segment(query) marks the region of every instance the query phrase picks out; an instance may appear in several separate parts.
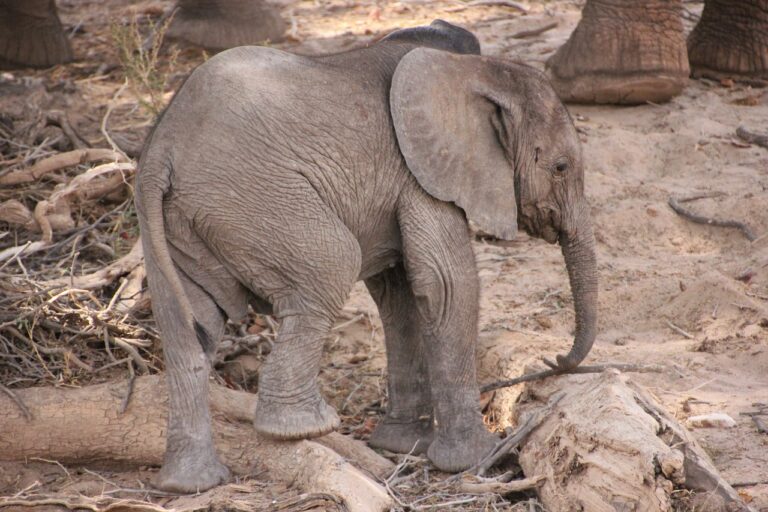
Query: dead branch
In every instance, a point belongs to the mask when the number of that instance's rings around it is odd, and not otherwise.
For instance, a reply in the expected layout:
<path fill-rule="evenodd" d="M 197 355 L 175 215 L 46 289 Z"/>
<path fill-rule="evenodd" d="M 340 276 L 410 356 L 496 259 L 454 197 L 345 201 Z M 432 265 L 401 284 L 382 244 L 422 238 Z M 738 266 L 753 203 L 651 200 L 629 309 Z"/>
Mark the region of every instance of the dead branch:
<path fill-rule="evenodd" d="M 31 422 L 9 403 L 11 399 L 0 394 L 0 408 L 5 412 L 0 418 L 0 458 L 7 460 L 23 460 L 30 457 L 43 457 L 64 463 L 123 462 L 135 465 L 159 465 L 164 451 L 168 397 L 163 377 L 155 376 L 136 377 L 131 400 L 123 414 L 119 414 L 124 394 L 116 391 L 111 383 L 75 389 L 51 388 L 29 388 L 15 391 L 31 412 Z M 210 396 L 217 449 L 224 462 L 237 474 L 251 474 L 256 467 L 266 468 L 275 479 L 296 484 L 307 492 L 327 493 L 341 497 L 350 511 L 387 511 L 392 503 L 385 490 L 334 451 L 313 440 L 289 442 L 275 441 L 258 436 L 252 427 L 252 416 L 256 399 L 254 395 L 212 385 Z M 345 443 L 344 452 L 350 460 L 363 466 L 374 460 L 376 468 L 368 468 L 372 474 L 386 467 L 388 473 L 393 466 L 359 442 L 336 435 L 332 443 L 338 445 Z"/>
<path fill-rule="evenodd" d="M 128 274 L 142 264 L 143 258 L 143 249 L 140 241 L 137 241 L 128 253 L 116 261 L 105 267 L 93 273 L 87 275 L 53 279 L 39 284 L 45 287 L 50 287 L 54 286 L 69 287 L 86 290 L 95 290 L 109 285 L 122 276 Z M 0 261 L 2 258 L 2 253 L 0 253 Z"/>
<path fill-rule="evenodd" d="M 0 176 L 0 185 L 14 185 L 34 182 L 46 174 L 69 167 L 91 162 L 102 161 L 125 162 L 125 157 L 121 154 L 112 150 L 104 149 L 92 149 L 80 149 L 64 153 L 58 154 L 40 161 L 28 168 L 19 170 Z"/>
<path fill-rule="evenodd" d="M 694 339 L 695 337 L 691 334 L 679 327 L 670 321 L 668 319 L 666 322 L 669 327 L 674 331 L 688 339 Z"/>
<path fill-rule="evenodd" d="M 4 385 L 0 384 L 0 390 L 13 400 L 16 405 L 22 412 L 27 420 L 32 420 L 31 414 L 26 406 L 16 394 L 11 390 Z"/>
<path fill-rule="evenodd" d="M 544 418 L 519 447 L 518 460 L 526 475 L 548 475 L 537 492 L 547 510 L 569 510 L 575 507 L 585 510 L 642 509 L 648 512 L 670 510 L 675 486 L 718 494 L 735 510 L 749 510 L 738 494 L 723 480 L 687 431 L 643 390 L 614 368 L 593 377 L 569 375 L 529 384 L 526 391 L 527 400 L 520 405 L 521 414 L 534 414 L 545 409 Z M 553 407 L 552 402 L 557 396 L 559 402 Z"/>
<path fill-rule="evenodd" d="M 726 503 L 732 503 L 737 506 L 737 510 L 748 510 L 742 499 L 729 483 L 722 478 L 705 452 L 687 430 L 672 416 L 663 408 L 659 406 L 645 390 L 633 383 L 629 383 L 635 394 L 635 398 L 645 411 L 656 419 L 664 428 L 672 434 L 670 445 L 680 448 L 684 454 L 685 487 L 694 490 L 714 493 L 722 497 Z"/>
<path fill-rule="evenodd" d="M 522 5 L 516 2 L 508 0 L 474 0 L 464 4 L 469 7 L 480 6 L 499 6 L 510 7 L 514 9 L 524 13 L 529 11 Z"/>
<path fill-rule="evenodd" d="M 144 501 L 108 498 L 92 498 L 84 496 L 79 497 L 22 499 L 18 498 L 0 498 L 0 509 L 9 508 L 26 507 L 31 508 L 44 507 L 44 509 L 54 509 L 60 507 L 73 511 L 88 510 L 92 512 L 168 512 L 165 508 Z"/>
<path fill-rule="evenodd" d="M 481 387 L 481 394 L 498 389 L 515 385 L 526 382 L 540 380 L 557 375 L 570 374 L 577 374 L 598 373 L 603 372 L 609 369 L 614 369 L 624 372 L 638 372 L 642 373 L 655 372 L 661 372 L 665 369 L 659 365 L 645 365 L 625 363 L 604 363 L 606 364 L 589 365 L 579 366 L 570 370 L 565 371 L 554 368 L 524 375 L 516 378 L 497 382 L 485 385 Z"/>
<path fill-rule="evenodd" d="M 534 477 L 518 480 L 514 480 L 507 482 L 501 482 L 497 481 L 476 483 L 472 482 L 461 482 L 457 487 L 458 492 L 468 494 L 476 494 L 481 495 L 489 493 L 504 495 L 520 492 L 536 488 L 548 478 L 542 474 Z"/>
<path fill-rule="evenodd" d="M 519 39 L 536 36 L 546 32 L 557 27 L 559 22 L 552 22 L 536 29 L 524 30 L 514 33 L 510 37 L 514 39 Z"/>
<path fill-rule="evenodd" d="M 80 136 L 70 123 L 66 113 L 59 111 L 51 111 L 46 114 L 43 121 L 46 126 L 53 125 L 60 127 L 63 132 L 72 143 L 73 146 L 77 149 L 82 149 L 89 148 L 90 144 L 85 139 Z"/>
<path fill-rule="evenodd" d="M 759 134 L 749 131 L 743 126 L 739 126 L 736 131 L 736 135 L 741 139 L 748 143 L 757 145 L 762 147 L 768 149 L 768 135 Z"/>
<path fill-rule="evenodd" d="M 712 218 L 697 214 L 681 206 L 680 203 L 702 198 L 700 195 L 687 198 L 677 198 L 670 196 L 668 203 L 671 208 L 679 215 L 695 223 L 712 226 L 739 229 L 749 241 L 753 241 L 757 238 L 753 231 L 743 222 L 732 220 L 727 220 Z"/>

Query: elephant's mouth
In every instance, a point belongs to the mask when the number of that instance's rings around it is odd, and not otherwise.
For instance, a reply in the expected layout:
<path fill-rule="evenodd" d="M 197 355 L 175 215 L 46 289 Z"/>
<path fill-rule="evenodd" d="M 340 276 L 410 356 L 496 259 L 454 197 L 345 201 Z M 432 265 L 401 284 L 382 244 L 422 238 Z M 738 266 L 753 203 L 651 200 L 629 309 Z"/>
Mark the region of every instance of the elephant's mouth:
<path fill-rule="evenodd" d="M 520 216 L 520 225 L 527 234 L 533 237 L 541 238 L 551 244 L 557 243 L 560 237 L 560 231 L 558 223 L 559 216 L 553 208 L 549 207 L 543 208 L 530 208 Z"/>

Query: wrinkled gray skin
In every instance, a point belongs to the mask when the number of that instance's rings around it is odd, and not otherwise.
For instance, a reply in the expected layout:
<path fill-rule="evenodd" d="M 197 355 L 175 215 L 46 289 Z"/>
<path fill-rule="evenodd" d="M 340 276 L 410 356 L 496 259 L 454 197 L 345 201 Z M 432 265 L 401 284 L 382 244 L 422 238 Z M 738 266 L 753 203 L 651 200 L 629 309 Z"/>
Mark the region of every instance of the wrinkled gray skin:
<path fill-rule="evenodd" d="M 388 365 L 389 409 L 371 437 L 370 444 L 397 452 L 424 449 L 437 468 L 454 472 L 472 466 L 496 441 L 481 422 L 475 364 L 478 304 L 478 281 L 466 218 L 500 238 L 514 237 L 518 223 L 529 233 L 562 245 L 575 298 L 577 325 L 573 350 L 557 361 L 562 368 L 574 367 L 587 355 L 595 335 L 596 277 L 593 236 L 584 191 L 580 144 L 570 117 L 541 73 L 529 67 L 479 55 L 479 45 L 473 34 L 438 20 L 429 27 L 400 31 L 367 48 L 313 59 L 262 47 L 235 48 L 210 59 L 190 76 L 157 125 L 142 156 L 136 184 L 136 197 L 154 313 L 163 335 L 170 405 L 166 459 L 155 484 L 167 490 L 188 491 L 210 488 L 228 477 L 213 448 L 207 399 L 209 356 L 223 331 L 225 318 L 241 320 L 249 302 L 260 311 L 272 310 L 281 323 L 276 343 L 261 371 L 254 425 L 259 433 L 283 440 L 327 434 L 339 425 L 339 417 L 320 395 L 317 382 L 323 340 L 356 280 L 364 280 L 378 306 L 384 325 Z"/>

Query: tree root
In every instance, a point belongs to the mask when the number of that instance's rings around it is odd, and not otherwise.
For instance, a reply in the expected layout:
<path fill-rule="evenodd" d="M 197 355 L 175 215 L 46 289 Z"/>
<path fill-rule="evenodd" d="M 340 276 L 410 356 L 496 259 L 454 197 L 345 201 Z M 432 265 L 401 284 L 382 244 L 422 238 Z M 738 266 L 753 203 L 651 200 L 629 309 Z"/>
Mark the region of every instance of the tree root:
<path fill-rule="evenodd" d="M 121 462 L 137 465 L 159 465 L 165 450 L 166 417 L 168 400 L 164 380 L 159 376 L 143 376 L 135 379 L 132 397 L 124 413 L 119 413 L 124 393 L 112 383 L 73 389 L 49 388 L 32 388 L 16 390 L 18 397 L 26 406 L 32 417 L 31 421 L 11 403 L 11 399 L 0 393 L 0 406 L 5 412 L 0 418 L 0 458 L 7 460 L 25 460 L 31 457 L 43 457 L 64 463 Z M 393 465 L 359 442 L 335 433 L 320 439 L 289 442 L 274 441 L 258 436 L 251 425 L 256 396 L 213 385 L 210 397 L 217 449 L 224 462 L 237 474 L 245 475 L 252 474 L 256 468 L 265 468 L 274 479 L 295 484 L 306 492 L 323 493 L 339 496 L 349 510 L 363 512 L 388 510 L 392 503 L 385 490 L 355 466 L 377 476 L 390 473 Z M 325 444 L 331 445 L 343 455 L 329 448 Z"/>
<path fill-rule="evenodd" d="M 757 145 L 762 147 L 768 150 L 768 135 L 764 135 L 755 133 L 748 130 L 742 126 L 739 126 L 736 131 L 736 135 L 741 139 L 748 143 Z"/>
<path fill-rule="evenodd" d="M 710 195 L 700 195 L 691 196 L 683 198 L 677 198 L 670 196 L 668 203 L 671 208 L 679 215 L 695 223 L 714 226 L 718 227 L 733 228 L 739 229 L 749 241 L 753 241 L 758 238 L 751 229 L 743 222 L 732 220 L 727 220 L 712 218 L 697 214 L 681 206 L 680 203 L 687 202 L 706 197 L 713 197 Z"/>

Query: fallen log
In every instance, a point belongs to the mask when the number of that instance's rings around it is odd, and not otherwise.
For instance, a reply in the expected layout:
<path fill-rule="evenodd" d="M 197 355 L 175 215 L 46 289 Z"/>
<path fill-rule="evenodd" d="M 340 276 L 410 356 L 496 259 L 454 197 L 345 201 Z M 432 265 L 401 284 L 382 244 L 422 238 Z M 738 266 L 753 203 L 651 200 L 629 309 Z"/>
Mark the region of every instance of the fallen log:
<path fill-rule="evenodd" d="M 120 410 L 127 387 L 125 383 L 110 383 L 71 389 L 44 387 L 13 390 L 29 412 L 31 421 L 10 397 L 0 394 L 0 451 L 2 460 L 24 460 L 35 457 L 80 464 L 114 462 L 135 465 L 160 465 L 165 448 L 165 434 L 168 397 L 162 376 L 145 376 L 135 379 L 129 405 L 122 415 Z M 332 494 L 342 499 L 349 510 L 363 512 L 388 510 L 393 504 L 386 491 L 368 475 L 385 476 L 394 466 L 358 441 L 334 434 L 315 440 L 280 442 L 259 437 L 251 426 L 255 395 L 212 385 L 210 397 L 217 450 L 225 464 L 236 474 L 252 474 L 263 467 L 277 480 L 293 483 L 306 492 Z"/>
<path fill-rule="evenodd" d="M 647 393 L 639 387 L 627 383 L 627 378 L 614 369 L 593 376 L 567 375 L 528 384 L 517 412 L 524 416 L 534 414 L 544 406 L 552 410 L 520 446 L 519 462 L 526 475 L 544 475 L 548 478 L 538 489 L 540 498 L 546 509 L 555 511 L 584 510 L 595 511 L 634 510 L 650 512 L 672 510 L 672 490 L 681 487 L 718 495 L 728 510 L 749 510 L 734 489 L 720 477 L 709 458 L 688 432 Z"/>

